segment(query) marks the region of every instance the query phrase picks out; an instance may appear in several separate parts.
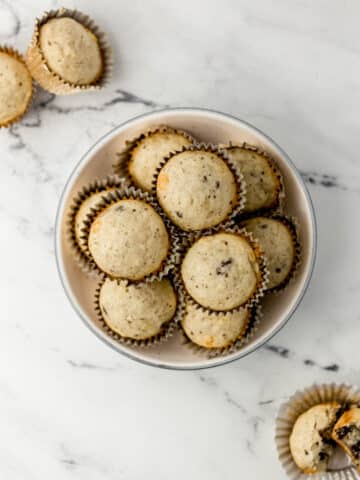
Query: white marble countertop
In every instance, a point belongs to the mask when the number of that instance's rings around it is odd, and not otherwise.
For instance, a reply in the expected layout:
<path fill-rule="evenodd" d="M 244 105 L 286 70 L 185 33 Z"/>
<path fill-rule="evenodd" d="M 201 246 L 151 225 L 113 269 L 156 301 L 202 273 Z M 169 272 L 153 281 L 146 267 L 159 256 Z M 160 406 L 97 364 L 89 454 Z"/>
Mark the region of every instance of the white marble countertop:
<path fill-rule="evenodd" d="M 34 110 L 18 125 L 0 131 L 1 313 L 0 357 L 0 478 L 6 480 L 72 480 L 207 479 L 284 479 L 274 446 L 274 419 L 279 405 L 297 389 L 317 381 L 360 383 L 359 226 L 360 188 L 360 52 L 358 28 L 360 5 L 358 1 L 219 0 L 170 2 L 165 0 L 110 0 L 90 1 L 62 2 L 90 14 L 109 33 L 117 64 L 112 82 L 103 92 L 58 98 L 44 92 L 37 94 Z M 318 259 L 310 290 L 292 320 L 269 344 L 248 357 L 227 366 L 200 372 L 161 371 L 134 363 L 108 348 L 84 327 L 68 303 L 60 285 L 54 259 L 54 218 L 61 190 L 76 162 L 98 137 L 131 116 L 168 105 L 208 107 L 230 113 L 256 125 L 276 140 L 291 156 L 307 181 L 316 209 L 319 232 Z M 10 43 L 24 51 L 30 39 L 34 17 L 44 10 L 61 6 L 57 0 L 0 0 L 0 43 Z"/>

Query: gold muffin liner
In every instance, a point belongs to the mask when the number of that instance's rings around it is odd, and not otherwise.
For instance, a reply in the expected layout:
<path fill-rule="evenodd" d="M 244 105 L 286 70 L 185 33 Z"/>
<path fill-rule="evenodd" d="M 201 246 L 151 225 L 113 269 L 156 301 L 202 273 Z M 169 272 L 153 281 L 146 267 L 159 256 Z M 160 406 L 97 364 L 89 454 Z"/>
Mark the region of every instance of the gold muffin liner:
<path fill-rule="evenodd" d="M 221 143 L 220 147 L 226 150 L 227 148 L 238 147 L 244 150 L 251 151 L 256 153 L 261 156 L 265 158 L 269 166 L 278 180 L 279 184 L 277 191 L 277 198 L 276 203 L 271 206 L 258 209 L 250 212 L 242 211 L 242 218 L 250 218 L 254 216 L 268 215 L 272 213 L 283 213 L 286 197 L 286 195 L 283 177 L 281 172 L 277 164 L 271 155 L 267 152 L 263 150 L 256 146 L 249 144 L 245 142 L 241 143 L 228 142 L 230 143 L 226 145 Z"/>
<path fill-rule="evenodd" d="M 33 81 L 31 84 L 32 91 L 27 105 L 25 109 L 22 113 L 7 121 L 3 123 L 0 123 L 0 128 L 7 128 L 21 120 L 26 113 L 27 113 L 31 106 L 33 99 L 35 89 Z M 0 53 L 4 53 L 17 60 L 23 64 L 27 70 L 29 70 L 26 64 L 25 58 L 15 49 L 8 45 L 0 46 Z"/>
<path fill-rule="evenodd" d="M 131 140 L 126 140 L 125 147 L 122 151 L 117 153 L 117 161 L 113 165 L 113 169 L 114 173 L 120 177 L 128 179 L 130 183 L 136 187 L 141 189 L 141 188 L 132 177 L 129 170 L 129 164 L 133 150 L 137 147 L 140 142 L 156 133 L 173 133 L 182 135 L 186 139 L 195 144 L 195 140 L 192 135 L 185 131 L 164 125 L 150 127 L 147 131 L 142 133 L 138 136 Z"/>
<path fill-rule="evenodd" d="M 179 266 L 175 271 L 175 275 L 177 276 L 179 287 L 183 290 L 186 301 L 193 305 L 195 307 L 207 313 L 214 312 L 224 313 L 229 312 L 236 312 L 240 311 L 244 308 L 248 308 L 259 304 L 260 299 L 264 296 L 268 282 L 269 273 L 264 255 L 259 245 L 250 232 L 246 231 L 246 229 L 235 226 L 226 226 L 218 225 L 218 226 L 208 230 L 181 237 L 183 239 L 181 245 Z M 188 292 L 182 277 L 181 270 L 181 266 L 188 249 L 198 240 L 203 237 L 213 235 L 219 233 L 233 233 L 245 238 L 252 248 L 257 259 L 260 271 L 260 278 L 256 289 L 248 299 L 247 301 L 240 305 L 228 310 L 218 311 L 203 306 L 196 301 Z"/>
<path fill-rule="evenodd" d="M 225 150 L 216 145 L 204 143 L 198 143 L 188 147 L 184 147 L 177 152 L 172 153 L 167 156 L 164 159 L 157 169 L 152 182 L 152 192 L 156 197 L 157 184 L 157 180 L 161 170 L 170 159 L 177 154 L 189 151 L 200 151 L 213 153 L 219 156 L 225 163 L 233 174 L 235 179 L 237 200 L 236 204 L 226 217 L 219 224 L 210 228 L 215 228 L 220 225 L 225 226 L 231 225 L 236 217 L 240 215 L 244 208 L 246 200 L 246 184 L 243 176 L 240 170 L 227 154 Z M 181 228 L 174 224 L 176 228 L 182 230 Z M 197 230 L 197 232 L 207 230 L 205 229 L 201 230 Z"/>
<path fill-rule="evenodd" d="M 146 348 L 166 342 L 177 330 L 184 313 L 185 304 L 184 302 L 184 298 L 181 291 L 178 287 L 176 278 L 172 276 L 171 277 L 167 277 L 170 281 L 173 287 L 177 300 L 176 310 L 172 319 L 166 323 L 162 325 L 160 332 L 156 335 L 146 339 L 138 340 L 127 337 L 124 337 L 110 328 L 105 321 L 102 314 L 100 306 L 100 291 L 102 286 L 106 279 L 106 276 L 101 280 L 96 290 L 94 302 L 95 306 L 95 310 L 102 329 L 106 334 L 121 344 L 129 346 Z M 125 281 L 129 284 L 135 283 L 125 280 L 119 280 L 121 281 Z"/>
<path fill-rule="evenodd" d="M 292 284 L 297 274 L 301 264 L 302 260 L 302 249 L 301 244 L 299 238 L 299 223 L 295 217 L 288 216 L 276 213 L 271 214 L 267 213 L 269 214 L 257 215 L 251 218 L 259 216 L 280 221 L 283 225 L 287 227 L 291 234 L 292 239 L 294 248 L 294 257 L 291 269 L 285 279 L 278 285 L 272 288 L 266 290 L 265 294 L 279 294 L 283 292 L 285 288 Z M 239 222 L 241 227 L 246 229 L 246 226 L 242 226 L 241 222 Z"/>
<path fill-rule="evenodd" d="M 194 353 L 202 355 L 210 359 L 221 356 L 226 356 L 239 351 L 251 340 L 258 329 L 263 315 L 262 308 L 260 304 L 249 307 L 250 314 L 242 332 L 237 339 L 226 347 L 218 348 L 207 348 L 194 343 L 187 335 L 183 328 L 181 329 L 183 340 L 183 344 L 190 348 Z M 208 313 L 212 316 L 226 315 L 228 312 L 211 311 Z M 186 303 L 185 305 L 185 311 L 186 309 Z"/>
<path fill-rule="evenodd" d="M 106 36 L 98 27 L 90 17 L 76 10 L 62 8 L 58 10 L 52 10 L 43 14 L 40 18 L 36 19 L 32 38 L 26 54 L 26 63 L 31 74 L 36 81 L 45 89 L 52 93 L 62 95 L 70 94 L 82 91 L 95 90 L 100 89 L 106 85 L 111 77 L 113 62 L 111 49 Z M 103 71 L 99 78 L 90 84 L 77 85 L 63 79 L 57 74 L 51 70 L 47 63 L 40 46 L 40 32 L 41 26 L 51 19 L 68 17 L 73 19 L 80 23 L 87 29 L 92 32 L 97 39 L 102 56 L 103 64 Z"/>
<path fill-rule="evenodd" d="M 163 278 L 171 273 L 179 262 L 181 257 L 182 245 L 183 240 L 180 238 L 168 219 L 163 213 L 156 201 L 150 194 L 141 190 L 137 189 L 133 186 L 128 186 L 124 180 L 122 187 L 107 193 L 88 217 L 85 223 L 83 239 L 85 244 L 86 255 L 89 259 L 91 269 L 96 270 L 99 275 L 108 277 L 115 280 L 118 278 L 108 274 L 99 267 L 94 260 L 89 249 L 88 241 L 91 225 L 99 214 L 111 205 L 121 200 L 128 199 L 141 200 L 154 208 L 163 221 L 169 237 L 169 247 L 167 256 L 162 262 L 158 270 L 150 274 L 139 280 L 133 281 L 131 283 L 149 282 Z M 141 242 L 141 237 L 138 242 Z"/>
<path fill-rule="evenodd" d="M 298 391 L 285 403 L 280 408 L 276 420 L 276 426 L 275 441 L 278 453 L 278 457 L 290 480 L 358 480 L 360 476 L 357 472 L 354 466 L 351 465 L 349 457 L 338 447 L 333 457 L 330 461 L 328 471 L 314 474 L 306 474 L 301 471 L 295 463 L 292 457 L 290 449 L 289 440 L 295 422 L 300 415 L 312 407 L 319 404 L 336 401 L 346 407 L 360 402 L 360 392 L 357 387 L 345 384 L 315 384 L 308 388 L 302 391 Z"/>
<path fill-rule="evenodd" d="M 122 188 L 125 186 L 125 182 L 112 176 L 109 176 L 103 179 L 97 179 L 82 188 L 73 199 L 68 216 L 66 226 L 67 224 L 67 238 L 76 262 L 83 272 L 87 274 L 99 273 L 94 268 L 91 258 L 86 254 L 79 244 L 75 232 L 75 226 L 76 216 L 83 202 L 96 193 L 103 192 L 105 196 L 108 190 L 114 188 Z"/>

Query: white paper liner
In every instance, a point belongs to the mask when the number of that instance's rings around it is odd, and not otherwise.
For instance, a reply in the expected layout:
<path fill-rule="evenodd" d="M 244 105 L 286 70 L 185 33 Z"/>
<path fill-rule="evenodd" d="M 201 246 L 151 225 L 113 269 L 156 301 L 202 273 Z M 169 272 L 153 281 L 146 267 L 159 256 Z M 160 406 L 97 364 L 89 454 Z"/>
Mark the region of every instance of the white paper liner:
<path fill-rule="evenodd" d="M 289 439 L 296 419 L 303 413 L 312 407 L 319 404 L 335 401 L 341 404 L 348 405 L 354 404 L 360 402 L 360 391 L 357 387 L 345 384 L 332 384 L 315 384 L 301 391 L 297 391 L 292 397 L 280 407 L 276 420 L 276 426 L 275 441 L 278 453 L 278 457 L 284 469 L 291 480 L 359 480 L 360 476 L 355 467 L 351 465 L 350 459 L 337 446 L 336 453 L 329 464 L 329 471 L 313 474 L 305 474 L 298 468 L 293 459 L 290 450 Z"/>

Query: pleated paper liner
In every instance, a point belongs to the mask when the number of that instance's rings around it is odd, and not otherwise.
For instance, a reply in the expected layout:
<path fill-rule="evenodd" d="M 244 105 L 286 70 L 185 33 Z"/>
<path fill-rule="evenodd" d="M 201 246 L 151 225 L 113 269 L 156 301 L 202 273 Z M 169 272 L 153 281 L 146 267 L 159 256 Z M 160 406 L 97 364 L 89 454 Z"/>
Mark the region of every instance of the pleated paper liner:
<path fill-rule="evenodd" d="M 243 175 L 233 161 L 229 157 L 224 149 L 222 149 L 215 145 L 203 143 L 199 143 L 188 147 L 183 147 L 180 151 L 172 153 L 166 157 L 164 159 L 157 169 L 157 170 L 152 182 L 152 192 L 156 197 L 157 184 L 157 180 L 161 170 L 168 161 L 175 155 L 188 151 L 200 151 L 213 153 L 219 156 L 225 163 L 232 173 L 235 179 L 237 194 L 237 200 L 236 205 L 223 220 L 218 225 L 226 226 L 231 223 L 232 223 L 233 219 L 240 215 L 244 208 L 246 200 L 246 186 Z M 181 228 L 175 225 L 176 228 L 180 229 Z"/>
<path fill-rule="evenodd" d="M 98 27 L 90 17 L 76 10 L 62 8 L 58 10 L 53 10 L 44 13 L 41 17 L 36 20 L 31 42 L 26 53 L 26 63 L 34 79 L 45 89 L 52 93 L 62 95 L 74 93 L 82 91 L 97 90 L 103 88 L 108 82 L 112 73 L 113 62 L 111 49 L 106 36 Z M 98 44 L 101 52 L 103 64 L 103 70 L 101 75 L 93 82 L 89 84 L 74 84 L 63 79 L 57 74 L 51 70 L 47 63 L 40 46 L 40 27 L 50 20 L 56 18 L 65 18 L 63 17 L 71 18 L 83 25 L 87 29 L 97 38 Z"/>
<path fill-rule="evenodd" d="M 276 202 L 271 206 L 262 208 L 255 211 L 247 212 L 245 211 L 246 205 L 241 213 L 241 218 L 247 218 L 274 213 L 282 213 L 285 205 L 286 195 L 283 177 L 281 172 L 276 162 L 270 154 L 256 146 L 251 145 L 245 142 L 241 143 L 229 142 L 229 144 L 221 144 L 220 147 L 224 149 L 235 147 L 238 147 L 244 150 L 257 153 L 259 155 L 265 158 L 269 166 L 278 180 L 277 198 Z"/>
<path fill-rule="evenodd" d="M 147 131 L 142 133 L 138 136 L 130 140 L 126 140 L 124 149 L 116 154 L 117 156 L 117 161 L 113 165 L 113 170 L 115 174 L 121 177 L 128 179 L 131 184 L 138 188 L 141 188 L 137 183 L 132 177 L 129 170 L 129 166 L 133 150 L 137 147 L 142 140 L 151 136 L 156 133 L 173 133 L 182 135 L 186 139 L 190 141 L 191 143 L 195 143 L 196 141 L 191 134 L 183 130 L 178 129 L 164 125 L 150 127 Z"/>
<path fill-rule="evenodd" d="M 90 231 L 91 225 L 98 215 L 111 205 L 121 200 L 131 199 L 136 200 L 140 200 L 154 208 L 164 222 L 169 238 L 169 248 L 167 256 L 163 261 L 159 269 L 139 280 L 134 281 L 131 283 L 149 282 L 163 278 L 173 271 L 175 267 L 180 261 L 182 249 L 182 241 L 173 227 L 158 205 L 155 199 L 148 193 L 129 185 L 125 182 L 122 187 L 106 194 L 101 201 L 88 217 L 85 223 L 83 238 L 86 243 L 86 255 L 89 259 L 90 265 L 92 269 L 97 271 L 99 275 L 103 276 L 105 275 L 113 279 L 118 279 L 101 270 L 92 257 L 88 244 L 88 239 Z M 138 242 L 141 242 L 141 237 Z"/>
<path fill-rule="evenodd" d="M 86 242 L 83 238 L 82 243 L 80 243 L 75 231 L 76 217 L 82 204 L 93 195 L 101 192 L 105 195 L 113 188 L 125 188 L 125 181 L 112 176 L 109 176 L 103 179 L 97 179 L 82 188 L 75 196 L 72 201 L 67 221 L 67 238 L 76 262 L 83 272 L 87 274 L 94 274 L 98 273 L 94 268 L 94 263 L 86 250 Z"/>
<path fill-rule="evenodd" d="M 265 295 L 270 294 L 281 294 L 284 290 L 286 288 L 293 283 L 296 278 L 298 272 L 301 265 L 302 259 L 302 249 L 299 237 L 299 222 L 295 217 L 291 216 L 284 215 L 277 213 L 268 214 L 263 214 L 259 216 L 280 221 L 284 225 L 287 227 L 290 232 L 293 241 L 294 249 L 294 257 L 291 270 L 283 281 L 278 285 L 272 288 L 266 290 Z M 246 229 L 243 225 L 239 222 L 240 226 Z M 255 219 L 255 216 L 251 217 Z"/>
<path fill-rule="evenodd" d="M 105 321 L 102 314 L 100 306 L 100 291 L 102 286 L 106 279 L 106 277 L 101 280 L 96 290 L 94 303 L 96 313 L 102 329 L 107 335 L 115 340 L 119 343 L 124 345 L 145 348 L 151 347 L 166 342 L 177 330 L 184 313 L 184 298 L 180 290 L 177 285 L 177 281 L 173 276 L 165 277 L 170 280 L 176 294 L 177 300 L 176 310 L 172 319 L 167 323 L 162 325 L 160 332 L 156 335 L 145 339 L 138 340 L 122 336 L 110 328 Z M 119 280 L 123 282 L 127 280 Z"/>
<path fill-rule="evenodd" d="M 183 241 L 182 247 L 180 251 L 181 255 L 178 268 L 175 271 L 179 286 L 183 291 L 184 297 L 187 302 L 207 313 L 215 311 L 214 309 L 204 307 L 191 297 L 187 290 L 181 274 L 181 265 L 188 250 L 196 241 L 203 237 L 214 235 L 218 233 L 231 233 L 239 235 L 249 243 L 253 250 L 259 266 L 260 276 L 256 290 L 252 294 L 245 303 L 228 310 L 220 311 L 220 313 L 241 311 L 244 308 L 249 308 L 259 304 L 260 299 L 264 296 L 266 290 L 266 286 L 268 282 L 269 273 L 264 255 L 258 243 L 249 232 L 244 229 L 237 226 L 225 227 L 220 225 L 211 229 L 187 236 L 187 239 Z"/>
<path fill-rule="evenodd" d="M 26 113 L 27 113 L 31 106 L 35 89 L 32 81 L 31 84 L 31 93 L 28 102 L 24 111 L 7 121 L 2 123 L 0 121 L 0 128 L 7 128 L 21 120 Z M 26 69 L 28 70 L 24 57 L 15 49 L 10 46 L 6 45 L 2 46 L 0 44 L 0 52 L 8 55 L 23 64 Z M 30 71 L 29 74 L 31 77 Z"/>
<path fill-rule="evenodd" d="M 207 348 L 194 343 L 187 335 L 183 328 L 180 330 L 182 331 L 183 343 L 186 347 L 190 348 L 194 353 L 210 359 L 215 357 L 226 356 L 239 351 L 251 340 L 258 329 L 263 315 L 261 304 L 258 304 L 248 307 L 249 312 L 249 316 L 239 337 L 233 342 L 226 347 L 218 348 Z M 216 317 L 227 314 L 227 312 L 223 312 L 209 311 L 209 314 Z M 186 310 L 186 303 L 185 308 Z"/>
<path fill-rule="evenodd" d="M 276 428 L 275 441 L 279 459 L 290 480 L 358 480 L 360 476 L 352 465 L 350 460 L 340 448 L 337 448 L 328 468 L 328 472 L 321 472 L 314 474 L 305 474 L 298 468 L 293 459 L 290 450 L 289 439 L 295 422 L 300 415 L 312 407 L 319 404 L 335 401 L 345 406 L 360 403 L 360 392 L 358 388 L 354 386 L 343 384 L 339 385 L 333 383 L 329 384 L 315 384 L 308 388 L 302 391 L 298 391 L 285 403 L 280 407 L 276 421 Z"/>

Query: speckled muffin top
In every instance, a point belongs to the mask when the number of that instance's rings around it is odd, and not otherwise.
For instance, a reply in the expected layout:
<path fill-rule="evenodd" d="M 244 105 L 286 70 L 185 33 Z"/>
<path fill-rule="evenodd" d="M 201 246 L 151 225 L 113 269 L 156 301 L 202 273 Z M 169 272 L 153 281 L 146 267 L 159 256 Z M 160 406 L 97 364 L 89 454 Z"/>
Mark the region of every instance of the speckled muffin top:
<path fill-rule="evenodd" d="M 295 257 L 295 247 L 292 234 L 288 226 L 283 223 L 279 220 L 263 217 L 257 217 L 243 222 L 246 229 L 251 232 L 258 241 L 265 255 L 267 262 L 267 266 L 269 270 L 269 281 L 267 287 L 269 289 L 279 286 L 286 280 L 292 269 Z"/>
<path fill-rule="evenodd" d="M 334 449 L 334 445 L 331 441 L 331 433 L 336 421 L 341 405 L 335 402 L 330 403 L 325 403 L 314 406 L 298 417 L 295 423 L 289 440 L 291 453 L 295 463 L 305 473 L 311 474 L 323 471 L 326 471 L 328 463 Z"/>
<path fill-rule="evenodd" d="M 159 202 L 166 213 L 177 226 L 184 230 L 199 230 L 215 226 L 227 218 L 233 209 L 237 200 L 237 190 L 236 179 L 227 164 L 218 154 L 207 151 L 198 150 L 190 151 L 175 154 L 162 168 L 157 178 L 156 191 Z"/>
<path fill-rule="evenodd" d="M 75 237 L 78 244 L 81 250 L 86 254 L 86 239 L 83 238 L 83 231 L 87 217 L 91 212 L 91 210 L 97 206 L 103 197 L 105 195 L 110 192 L 114 190 L 114 188 L 109 188 L 99 192 L 95 192 L 84 200 L 80 206 L 75 216 L 75 223 L 74 227 L 75 231 Z"/>
<path fill-rule="evenodd" d="M 114 277 L 135 280 L 140 280 L 146 276 L 158 270 L 166 257 L 169 249 L 169 237 L 163 221 L 153 207 L 140 200 L 132 199 L 124 199 L 112 204 L 104 209 L 95 219 L 91 226 L 88 241 L 89 250 L 95 262 L 102 271 Z"/>
<path fill-rule="evenodd" d="M 266 156 L 260 154 L 254 151 L 239 147 L 233 146 L 226 149 L 230 157 L 240 170 L 244 177 L 246 185 L 246 200 L 244 212 L 252 212 L 261 209 L 272 208 L 277 205 L 279 192 L 281 187 L 279 178 L 270 164 Z"/>
<path fill-rule="evenodd" d="M 40 47 L 46 62 L 50 69 L 65 81 L 69 82 L 76 85 L 88 85 L 93 83 L 102 75 L 103 69 L 103 60 L 97 37 L 80 23 L 73 19 L 68 17 L 55 18 L 48 21 L 40 27 Z"/>
<path fill-rule="evenodd" d="M 245 308 L 235 312 L 229 312 L 213 314 L 198 308 L 190 303 L 186 304 L 186 312 L 182 320 L 182 326 L 187 336 L 191 341 L 200 346 L 208 349 L 221 348 L 225 348 L 231 345 L 244 334 L 249 320 L 250 311 Z"/>
<path fill-rule="evenodd" d="M 32 79 L 24 63 L 10 54 L 0 51 L 0 126 L 5 125 L 21 116 L 26 110 L 31 100 L 32 94 Z"/>
<path fill-rule="evenodd" d="M 151 191 L 152 187 L 152 183 L 157 169 L 160 165 L 163 159 L 171 153 L 181 150 L 182 148 L 192 144 L 191 139 L 179 131 L 176 131 L 170 128 L 162 129 L 149 134 L 139 141 L 131 152 L 128 167 L 129 173 L 136 185 L 146 191 Z"/>
<path fill-rule="evenodd" d="M 187 252 L 181 265 L 181 275 L 188 294 L 203 307 L 219 311 L 231 310 L 244 304 L 256 291 L 261 274 L 255 253 L 248 241 L 240 235 L 231 233 L 218 233 L 213 235 L 202 237 L 193 244 Z"/>
<path fill-rule="evenodd" d="M 137 284 L 128 284 L 126 280 L 119 281 L 106 279 L 100 290 L 99 304 L 103 319 L 110 328 L 121 336 L 138 340 L 150 338 L 160 333 L 162 325 L 171 320 L 175 314 L 177 302 L 176 295 L 170 281 L 166 279 L 163 280 Z"/>

